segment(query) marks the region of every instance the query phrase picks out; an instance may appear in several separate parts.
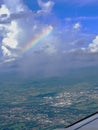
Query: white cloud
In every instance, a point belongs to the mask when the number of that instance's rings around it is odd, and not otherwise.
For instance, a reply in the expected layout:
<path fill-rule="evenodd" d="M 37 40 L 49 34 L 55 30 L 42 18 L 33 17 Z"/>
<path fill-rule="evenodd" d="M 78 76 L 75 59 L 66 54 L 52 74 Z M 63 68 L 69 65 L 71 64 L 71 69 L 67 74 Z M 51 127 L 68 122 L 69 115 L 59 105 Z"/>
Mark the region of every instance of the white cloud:
<path fill-rule="evenodd" d="M 0 12 L 0 16 L 5 14 L 9 16 L 10 14 L 10 13 L 7 7 L 5 6 L 7 5 L 1 5 Z"/>
<path fill-rule="evenodd" d="M 0 31 L 2 32 L 3 29 L 1 44 L 1 49 L 4 56 L 15 57 L 13 56 L 17 55 L 18 50 L 19 46 L 21 48 L 23 44 L 24 44 L 33 38 L 31 37 L 38 34 L 40 30 L 44 30 L 44 27 L 48 25 L 47 24 L 43 24 L 43 20 L 41 23 L 36 17 L 38 16 L 38 12 L 32 13 L 30 18 L 29 15 L 25 18 L 26 17 L 22 17 L 22 13 L 21 16 L 22 18 L 17 19 L 18 15 L 20 15 L 21 12 L 27 13 L 30 12 L 31 14 L 31 11 L 24 5 L 23 1 L 19 0 L 11 1 L 13 0 L 4 0 L 2 7 L 0 11 L 4 10 L 2 14 L 6 14 L 11 17 L 9 17 L 9 18 L 5 20 L 5 19 L 3 20 L 1 25 L 0 26 Z M 43 0 L 38 0 L 39 5 L 41 8 L 41 10 L 39 12 L 45 13 L 43 14 L 51 12 L 52 8 L 54 4 L 54 2 L 50 0 L 51 1 L 45 2 L 41 1 Z M 53 48 L 50 49 L 49 50 L 50 46 L 47 51 L 49 52 L 51 49 L 51 53 L 53 52 Z M 22 34 L 20 33 L 20 29 L 22 33 L 23 32 Z M 16 16 L 16 19 L 13 19 L 13 17 L 15 18 Z M 27 25 L 29 24 L 30 26 Z M 31 35 L 28 35 L 29 34 Z"/>
<path fill-rule="evenodd" d="M 16 56 L 16 52 L 13 50 L 16 50 L 18 46 L 18 36 L 20 29 L 18 25 L 18 21 L 14 20 L 14 21 L 10 19 L 11 15 L 11 13 L 13 14 L 14 9 L 12 11 L 12 8 L 14 8 L 17 6 L 17 11 L 20 11 L 21 9 L 19 10 L 21 3 L 19 6 L 14 3 L 15 6 L 13 6 L 13 2 L 12 2 L 9 0 L 5 1 L 7 0 L 5 0 L 3 4 L 1 6 L 0 11 L 1 23 L 3 24 L 0 24 L 0 33 L 2 38 L 1 41 L 1 50 L 4 57 L 8 57 L 9 58 L 14 57 Z M 5 22 L 8 20 L 11 20 L 6 24 Z M 20 0 L 16 0 L 16 4 L 18 1 Z"/>
<path fill-rule="evenodd" d="M 38 0 L 38 3 L 42 10 L 40 11 L 38 11 L 38 13 L 41 12 L 50 13 L 52 9 L 53 5 L 54 7 L 54 2 L 50 0 L 51 1 L 45 2 L 41 1 L 43 0 Z"/>
<path fill-rule="evenodd" d="M 11 56 L 11 52 L 4 46 L 2 44 L 1 48 L 4 56 L 9 56 L 7 57 Z"/>
<path fill-rule="evenodd" d="M 10 16 L 10 12 L 8 8 L 7 9 L 6 5 L 2 4 L 4 5 L 1 5 L 0 12 L 0 16 L 1 20 L 5 20 L 4 19 L 9 17 Z"/>
<path fill-rule="evenodd" d="M 4 3 L 10 11 L 12 13 L 14 13 L 24 11 L 25 6 L 24 5 L 21 0 L 4 0 Z"/>
<path fill-rule="evenodd" d="M 3 36 L 1 47 L 2 53 L 4 57 L 10 57 L 8 58 L 16 57 L 17 56 L 17 52 L 13 51 L 16 50 L 18 47 L 18 42 L 17 38 L 19 31 L 20 30 L 16 21 L 12 21 L 10 24 L 6 25 L 3 26 L 3 27 L 5 30 L 5 32 Z"/>
<path fill-rule="evenodd" d="M 5 63 L 11 62 L 15 60 L 15 58 L 11 58 L 9 59 L 5 59 L 4 62 Z"/>
<path fill-rule="evenodd" d="M 17 35 L 19 31 L 19 29 L 17 23 L 14 21 L 13 20 L 9 26 L 6 26 L 6 28 L 8 32 L 6 36 L 6 37 L 3 38 L 2 43 L 3 46 L 6 46 L 10 48 L 15 49 L 17 47 L 18 43 L 16 37 L 17 39 Z"/>
<path fill-rule="evenodd" d="M 92 42 L 92 43 L 89 44 L 88 49 L 90 52 L 94 53 L 98 52 L 98 34 L 96 37 Z"/>
<path fill-rule="evenodd" d="M 17 46 L 17 41 L 13 39 L 15 38 L 11 38 L 11 33 L 8 33 L 9 37 L 3 39 L 2 41 L 4 46 L 5 46 L 15 49 Z"/>
<path fill-rule="evenodd" d="M 79 23 L 75 23 L 73 27 L 75 29 L 80 29 L 81 28 L 81 24 Z"/>

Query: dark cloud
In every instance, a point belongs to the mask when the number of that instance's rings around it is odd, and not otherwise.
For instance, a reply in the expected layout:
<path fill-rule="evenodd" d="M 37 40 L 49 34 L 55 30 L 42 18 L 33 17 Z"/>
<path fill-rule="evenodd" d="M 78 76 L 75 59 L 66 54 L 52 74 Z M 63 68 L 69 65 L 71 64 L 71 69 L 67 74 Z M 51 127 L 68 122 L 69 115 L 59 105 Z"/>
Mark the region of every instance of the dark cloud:
<path fill-rule="evenodd" d="M 6 62 L 5 67 L 6 69 L 7 67 L 7 71 L 10 70 L 10 71 L 12 70 L 16 71 L 17 69 L 18 74 L 24 77 L 34 76 L 35 77 L 43 77 L 60 76 L 65 75 L 71 71 L 72 69 L 92 66 L 96 66 L 98 65 L 97 56 L 98 58 L 98 53 L 92 55 L 91 53 L 81 52 L 83 51 L 72 52 L 64 54 L 60 53 L 56 55 L 52 55 L 50 56 L 45 53 L 41 51 L 40 52 L 28 54 L 24 56 L 26 57 L 22 57 L 19 59 L 14 61 L 7 64 Z M 5 68 L 4 70 L 6 70 Z"/>
<path fill-rule="evenodd" d="M 18 12 L 20 13 L 16 13 L 10 14 L 10 17 L 6 17 L 8 16 L 5 14 L 1 16 L 1 20 L 0 21 L 1 24 L 5 24 L 9 23 L 13 20 L 24 19 L 29 17 L 32 16 L 32 12 Z"/>
<path fill-rule="evenodd" d="M 76 47 L 81 47 L 85 46 L 86 42 L 86 39 L 84 38 L 80 39 L 82 38 L 79 39 L 75 41 L 73 41 L 73 45 L 78 46 Z"/>

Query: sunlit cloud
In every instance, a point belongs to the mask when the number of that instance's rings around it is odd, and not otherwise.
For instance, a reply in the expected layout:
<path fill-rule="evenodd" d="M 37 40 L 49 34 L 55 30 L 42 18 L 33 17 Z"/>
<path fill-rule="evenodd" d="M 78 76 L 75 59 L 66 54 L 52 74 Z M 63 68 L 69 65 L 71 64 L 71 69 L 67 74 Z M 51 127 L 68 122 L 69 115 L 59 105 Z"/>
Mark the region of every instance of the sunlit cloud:
<path fill-rule="evenodd" d="M 14 21 L 12 21 L 10 25 L 6 27 L 6 28 L 8 32 L 6 35 L 6 36 L 2 41 L 3 46 L 6 46 L 10 48 L 15 49 L 16 48 L 18 44 L 16 38 L 19 31 L 19 29 L 17 23 Z"/>
<path fill-rule="evenodd" d="M 0 21 L 7 19 L 10 15 L 10 11 L 9 10 L 6 6 L 7 5 L 2 4 L 4 5 L 1 5 L 0 12 L 0 18 L 1 20 Z"/>
<path fill-rule="evenodd" d="M 79 23 L 75 23 L 73 27 L 75 29 L 80 29 L 81 28 L 81 24 Z"/>
<path fill-rule="evenodd" d="M 92 42 L 92 43 L 89 44 L 88 48 L 91 53 L 98 53 L 98 34 L 96 37 Z"/>
<path fill-rule="evenodd" d="M 5 25 L 4 27 L 6 32 L 2 40 L 2 44 L 1 47 L 3 51 L 3 53 L 2 51 L 3 55 L 9 57 L 7 56 L 11 57 L 13 57 L 17 54 L 16 53 L 12 51 L 15 49 L 17 49 L 18 44 L 17 37 L 18 34 L 20 29 L 18 27 L 17 22 L 13 21 L 8 25 Z"/>
<path fill-rule="evenodd" d="M 7 7 L 5 6 L 7 5 L 1 5 L 0 12 L 0 16 L 5 15 L 9 16 L 10 14 L 10 13 Z"/>

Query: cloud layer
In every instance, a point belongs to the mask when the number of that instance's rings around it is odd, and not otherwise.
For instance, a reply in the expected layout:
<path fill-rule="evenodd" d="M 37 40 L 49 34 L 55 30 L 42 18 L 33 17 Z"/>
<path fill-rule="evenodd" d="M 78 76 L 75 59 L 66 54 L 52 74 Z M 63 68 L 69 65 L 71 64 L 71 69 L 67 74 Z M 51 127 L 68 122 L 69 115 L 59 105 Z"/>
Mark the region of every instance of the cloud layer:
<path fill-rule="evenodd" d="M 94 34 L 94 35 L 85 33 L 85 30 L 83 30 L 83 25 L 78 20 L 83 18 L 82 17 L 77 19 L 76 22 L 71 22 L 71 19 L 66 18 L 68 19 L 63 24 L 62 26 L 62 21 L 58 20 L 53 17 L 53 13 L 52 9 L 53 9 L 55 3 L 51 0 L 52 1 L 43 2 L 42 0 L 38 0 L 38 5 L 39 5 L 41 9 L 33 12 L 20 0 L 13 1 L 9 0 L 5 0 L 3 4 L 1 5 L 0 10 L 0 34 L 1 32 L 0 41 L 0 45 L 2 54 L 1 59 L 2 63 L 7 63 L 12 65 L 13 64 L 17 64 L 18 69 L 20 73 L 25 73 L 25 75 L 27 75 L 31 73 L 33 75 L 40 75 L 42 74 L 46 76 L 65 74 L 69 69 L 69 68 L 85 66 L 94 65 L 98 64 L 96 58 L 96 56 L 98 52 L 98 36 Z M 39 33 L 47 27 L 49 27 L 50 25 L 53 29 L 53 30 L 48 36 L 44 38 L 37 44 L 27 52 L 24 54 L 20 53 L 25 44 L 29 43 L 33 38 L 37 37 Z M 51 18 L 51 20 L 50 21 L 47 19 Z"/>

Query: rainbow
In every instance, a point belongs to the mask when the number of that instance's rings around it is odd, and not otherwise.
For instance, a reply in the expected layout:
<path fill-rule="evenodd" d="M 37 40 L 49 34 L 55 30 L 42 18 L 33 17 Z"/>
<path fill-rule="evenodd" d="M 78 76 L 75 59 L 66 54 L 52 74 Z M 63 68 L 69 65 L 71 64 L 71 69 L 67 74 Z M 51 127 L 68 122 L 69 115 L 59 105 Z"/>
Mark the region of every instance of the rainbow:
<path fill-rule="evenodd" d="M 33 47 L 38 43 L 45 38 L 52 32 L 53 28 L 52 26 L 49 26 L 47 27 L 43 30 L 36 36 L 30 41 L 23 46 L 21 50 L 22 53 L 24 53 L 31 49 Z"/>

